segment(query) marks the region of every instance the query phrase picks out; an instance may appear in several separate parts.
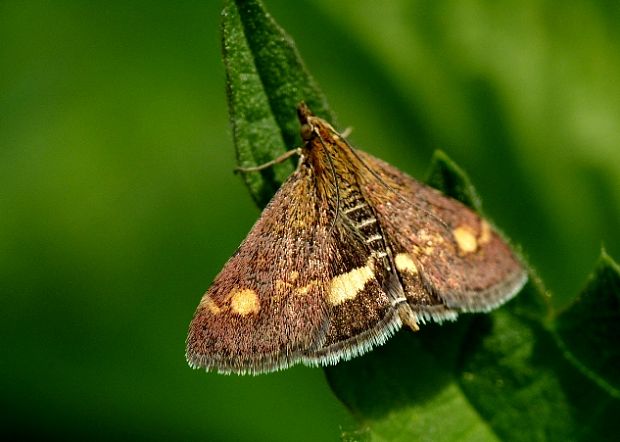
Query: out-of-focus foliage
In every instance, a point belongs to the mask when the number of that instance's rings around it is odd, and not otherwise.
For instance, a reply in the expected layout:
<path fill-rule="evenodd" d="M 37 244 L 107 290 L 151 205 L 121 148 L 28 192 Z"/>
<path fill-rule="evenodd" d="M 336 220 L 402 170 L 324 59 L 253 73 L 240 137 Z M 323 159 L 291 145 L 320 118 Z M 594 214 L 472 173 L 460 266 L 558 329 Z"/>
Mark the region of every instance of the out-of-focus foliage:
<path fill-rule="evenodd" d="M 3 421 L 25 433 L 96 436 L 105 439 L 125 434 L 137 439 L 199 438 L 213 440 L 245 440 L 336 439 L 348 415 L 330 393 L 319 370 L 296 368 L 279 374 L 254 378 L 225 377 L 189 371 L 183 359 L 185 330 L 200 295 L 254 222 L 258 214 L 240 181 L 230 173 L 235 164 L 229 131 L 219 41 L 219 2 L 12 2 L 0 4 L 0 306 L 3 313 L 0 340 L 5 356 L 0 364 Z M 289 2 L 272 0 L 266 6 L 296 41 L 311 72 L 316 76 L 344 126 L 354 126 L 354 144 L 420 177 L 434 149 L 442 148 L 468 172 L 484 200 L 485 213 L 525 250 L 554 294 L 555 304 L 564 304 L 576 294 L 604 242 L 611 256 L 620 257 L 620 134 L 618 130 L 620 110 L 620 9 L 615 3 L 578 0 L 563 4 L 536 1 L 495 4 L 472 1 L 407 2 L 338 1 Z"/>

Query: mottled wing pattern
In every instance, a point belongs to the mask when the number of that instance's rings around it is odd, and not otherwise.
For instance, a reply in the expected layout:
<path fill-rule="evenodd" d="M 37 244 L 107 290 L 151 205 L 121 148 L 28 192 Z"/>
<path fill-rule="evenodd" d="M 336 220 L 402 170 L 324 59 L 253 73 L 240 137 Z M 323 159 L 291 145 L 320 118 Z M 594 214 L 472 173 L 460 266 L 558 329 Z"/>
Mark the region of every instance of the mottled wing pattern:
<path fill-rule="evenodd" d="M 328 272 L 327 222 L 321 220 L 311 170 L 302 166 L 287 181 L 276 194 L 247 237 L 225 266 L 202 299 L 191 322 L 187 343 L 187 358 L 191 366 L 217 370 L 221 372 L 256 373 L 280 369 L 300 361 L 307 350 L 316 346 L 323 338 L 327 325 L 329 309 L 324 293 L 324 285 Z"/>
<path fill-rule="evenodd" d="M 366 196 L 372 203 L 389 240 L 396 266 L 412 309 L 421 314 L 422 319 L 429 318 L 438 320 L 455 318 L 458 311 L 488 311 L 514 296 L 526 282 L 527 276 L 518 260 L 505 242 L 490 225 L 472 210 L 456 200 L 447 197 L 438 191 L 420 183 L 386 163 L 358 150 L 358 155 L 375 174 L 365 171 L 362 186 Z"/>

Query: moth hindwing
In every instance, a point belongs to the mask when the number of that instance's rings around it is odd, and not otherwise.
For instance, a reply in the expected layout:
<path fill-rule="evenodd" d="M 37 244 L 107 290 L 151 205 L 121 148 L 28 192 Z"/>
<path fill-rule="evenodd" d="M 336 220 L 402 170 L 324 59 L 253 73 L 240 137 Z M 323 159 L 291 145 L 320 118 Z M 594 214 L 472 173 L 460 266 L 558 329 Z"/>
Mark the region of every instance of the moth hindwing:
<path fill-rule="evenodd" d="M 489 311 L 513 297 L 526 282 L 526 273 L 517 258 L 491 225 L 466 206 L 417 181 L 386 163 L 352 147 L 329 123 L 315 116 L 302 103 L 298 110 L 304 142 L 298 167 L 277 192 L 237 251 L 226 264 L 200 302 L 191 323 L 187 340 L 187 358 L 191 366 L 227 373 L 261 373 L 282 369 L 299 362 L 314 365 L 334 364 L 361 354 L 384 342 L 404 324 L 415 330 L 426 321 L 454 320 L 460 312 Z"/>

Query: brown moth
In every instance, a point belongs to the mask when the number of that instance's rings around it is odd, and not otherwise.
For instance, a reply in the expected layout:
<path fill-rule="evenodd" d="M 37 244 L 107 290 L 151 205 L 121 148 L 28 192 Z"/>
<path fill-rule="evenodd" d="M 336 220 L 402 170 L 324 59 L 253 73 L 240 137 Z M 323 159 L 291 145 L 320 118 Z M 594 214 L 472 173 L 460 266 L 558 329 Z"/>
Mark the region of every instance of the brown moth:
<path fill-rule="evenodd" d="M 302 103 L 298 111 L 304 145 L 301 149 L 298 167 L 274 196 L 244 241 L 219 274 L 200 302 L 190 326 L 186 354 L 190 366 L 226 373 L 255 374 L 283 369 L 299 362 L 314 366 L 332 364 L 360 355 L 383 343 L 405 324 L 414 330 L 427 321 L 455 320 L 459 312 L 486 312 L 509 300 L 522 288 L 527 278 L 523 267 L 508 246 L 486 221 L 466 206 L 415 180 L 388 164 L 352 147 L 329 123 L 313 115 Z"/>

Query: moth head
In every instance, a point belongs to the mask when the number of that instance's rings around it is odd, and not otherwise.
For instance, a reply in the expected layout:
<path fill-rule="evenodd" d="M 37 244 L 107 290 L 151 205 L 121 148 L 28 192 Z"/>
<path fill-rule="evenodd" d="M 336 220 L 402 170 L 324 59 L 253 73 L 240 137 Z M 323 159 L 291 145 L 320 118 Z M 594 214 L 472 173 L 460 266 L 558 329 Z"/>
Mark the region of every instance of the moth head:
<path fill-rule="evenodd" d="M 301 137 L 303 141 L 309 141 L 313 137 L 314 129 L 312 121 L 315 117 L 314 116 L 308 107 L 303 101 L 298 106 L 297 111 L 299 120 L 301 125 L 300 132 Z"/>
<path fill-rule="evenodd" d="M 301 137 L 304 142 L 310 141 L 314 136 L 318 136 L 324 140 L 330 139 L 334 135 L 338 134 L 336 130 L 326 121 L 314 115 L 309 108 L 303 101 L 298 106 L 297 111 L 299 120 L 301 125 L 300 132 Z"/>

